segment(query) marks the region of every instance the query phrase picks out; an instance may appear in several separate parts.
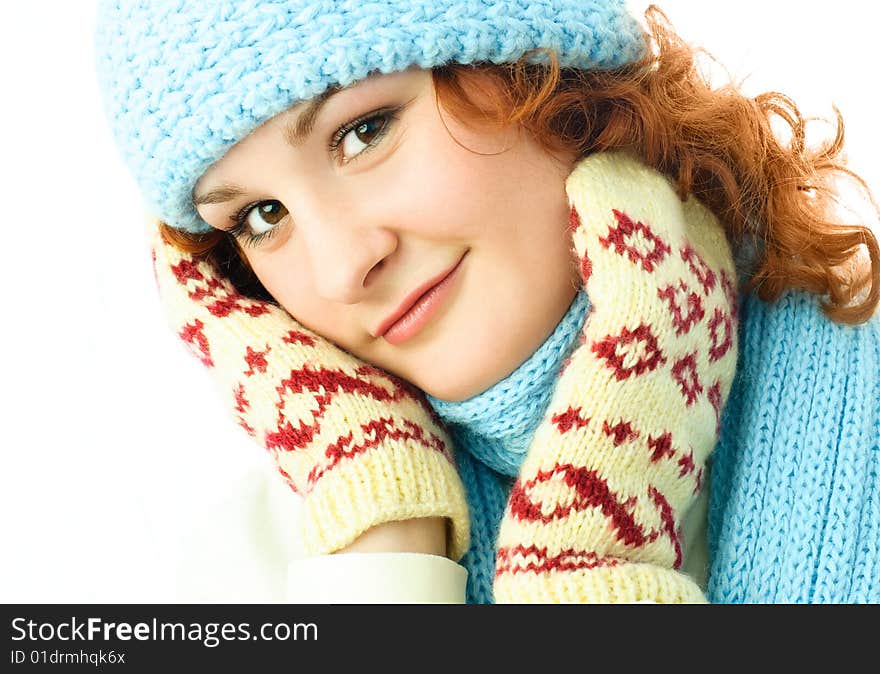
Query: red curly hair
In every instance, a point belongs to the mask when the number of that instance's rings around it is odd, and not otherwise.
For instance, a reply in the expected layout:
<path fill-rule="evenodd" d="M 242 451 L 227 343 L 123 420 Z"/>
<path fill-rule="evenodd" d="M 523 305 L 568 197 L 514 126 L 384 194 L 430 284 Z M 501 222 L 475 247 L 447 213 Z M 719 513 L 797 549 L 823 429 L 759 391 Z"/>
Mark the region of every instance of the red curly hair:
<path fill-rule="evenodd" d="M 555 54 L 545 50 L 543 63 L 536 63 L 532 52 L 513 64 L 449 64 L 432 70 L 438 103 L 459 119 L 501 126 L 520 124 L 550 152 L 574 152 L 577 157 L 623 148 L 636 152 L 644 162 L 675 180 L 681 199 L 692 193 L 718 216 L 736 253 L 747 242 L 754 244 L 756 255 L 747 272 L 746 292 L 754 292 L 764 301 L 773 302 L 789 289 L 828 296 L 821 306 L 828 317 L 837 323 L 856 324 L 868 321 L 880 303 L 880 246 L 870 227 L 844 223 L 836 207 L 839 178 L 855 181 L 875 212 L 880 213 L 864 180 L 843 165 L 844 125 L 837 109 L 835 135 L 815 149 L 806 143 L 807 121 L 789 97 L 773 91 L 749 99 L 732 82 L 714 89 L 698 66 L 698 52 L 678 36 L 663 13 L 653 5 L 645 14 L 651 48 L 640 61 L 618 69 L 594 72 L 559 67 Z M 222 231 L 195 236 L 162 224 L 165 239 L 191 253 L 213 258 L 245 293 L 265 299 L 270 297 L 251 271 L 237 242 Z M 775 118 L 787 127 L 791 137 L 785 141 L 770 128 Z M 478 103 L 470 92 L 480 91 Z"/>

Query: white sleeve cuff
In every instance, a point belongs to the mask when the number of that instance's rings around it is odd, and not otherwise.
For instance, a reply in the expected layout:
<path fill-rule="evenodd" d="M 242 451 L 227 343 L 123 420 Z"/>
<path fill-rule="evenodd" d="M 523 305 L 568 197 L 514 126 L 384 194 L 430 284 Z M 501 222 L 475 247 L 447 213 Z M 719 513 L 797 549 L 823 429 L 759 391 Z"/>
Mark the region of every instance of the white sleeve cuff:
<path fill-rule="evenodd" d="M 353 604 L 405 603 L 465 603 L 467 572 L 462 566 L 445 557 L 420 553 L 394 552 L 372 552 L 368 553 L 341 553 L 304 558 L 293 561 L 288 566 L 286 599 L 288 603 Z"/>

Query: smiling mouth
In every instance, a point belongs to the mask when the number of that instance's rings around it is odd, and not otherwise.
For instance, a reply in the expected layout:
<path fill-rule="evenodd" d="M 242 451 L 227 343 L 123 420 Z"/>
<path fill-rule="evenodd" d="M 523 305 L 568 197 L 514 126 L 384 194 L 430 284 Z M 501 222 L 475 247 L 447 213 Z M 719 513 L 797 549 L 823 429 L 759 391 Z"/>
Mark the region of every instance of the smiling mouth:
<path fill-rule="evenodd" d="M 414 290 L 402 303 L 399 308 L 384 320 L 377 330 L 376 337 L 380 337 L 392 344 L 399 344 L 413 337 L 425 327 L 433 316 L 442 305 L 449 294 L 463 261 L 467 254 L 466 252 L 453 267 Z"/>

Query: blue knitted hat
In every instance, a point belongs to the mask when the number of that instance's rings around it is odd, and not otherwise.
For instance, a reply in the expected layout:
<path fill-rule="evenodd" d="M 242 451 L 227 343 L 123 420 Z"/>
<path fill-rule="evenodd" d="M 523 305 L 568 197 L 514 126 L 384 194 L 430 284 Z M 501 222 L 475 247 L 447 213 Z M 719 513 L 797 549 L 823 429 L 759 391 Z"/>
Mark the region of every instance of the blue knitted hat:
<path fill-rule="evenodd" d="M 240 140 L 264 122 L 298 102 L 320 94 L 331 85 L 346 86 L 374 72 L 391 73 L 415 65 L 426 68 L 448 63 L 513 62 L 533 48 L 544 47 L 557 51 L 561 65 L 585 69 L 617 67 L 636 60 L 645 50 L 644 34 L 638 22 L 628 14 L 622 0 L 99 0 L 96 39 L 97 70 L 107 116 L 120 150 L 154 214 L 172 226 L 194 232 L 210 230 L 191 204 L 192 189 L 202 174 Z"/>

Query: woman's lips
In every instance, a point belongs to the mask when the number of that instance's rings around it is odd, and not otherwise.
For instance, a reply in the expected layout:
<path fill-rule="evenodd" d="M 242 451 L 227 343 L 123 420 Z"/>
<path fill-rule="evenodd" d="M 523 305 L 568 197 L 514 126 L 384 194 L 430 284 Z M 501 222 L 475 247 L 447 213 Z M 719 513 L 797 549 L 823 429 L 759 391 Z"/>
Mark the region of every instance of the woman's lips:
<path fill-rule="evenodd" d="M 450 292 L 458 271 L 466 254 L 453 267 L 414 291 L 404 301 L 399 309 L 384 321 L 377 332 L 377 337 L 382 337 L 391 344 L 397 345 L 413 337 L 424 328 L 446 299 Z"/>

